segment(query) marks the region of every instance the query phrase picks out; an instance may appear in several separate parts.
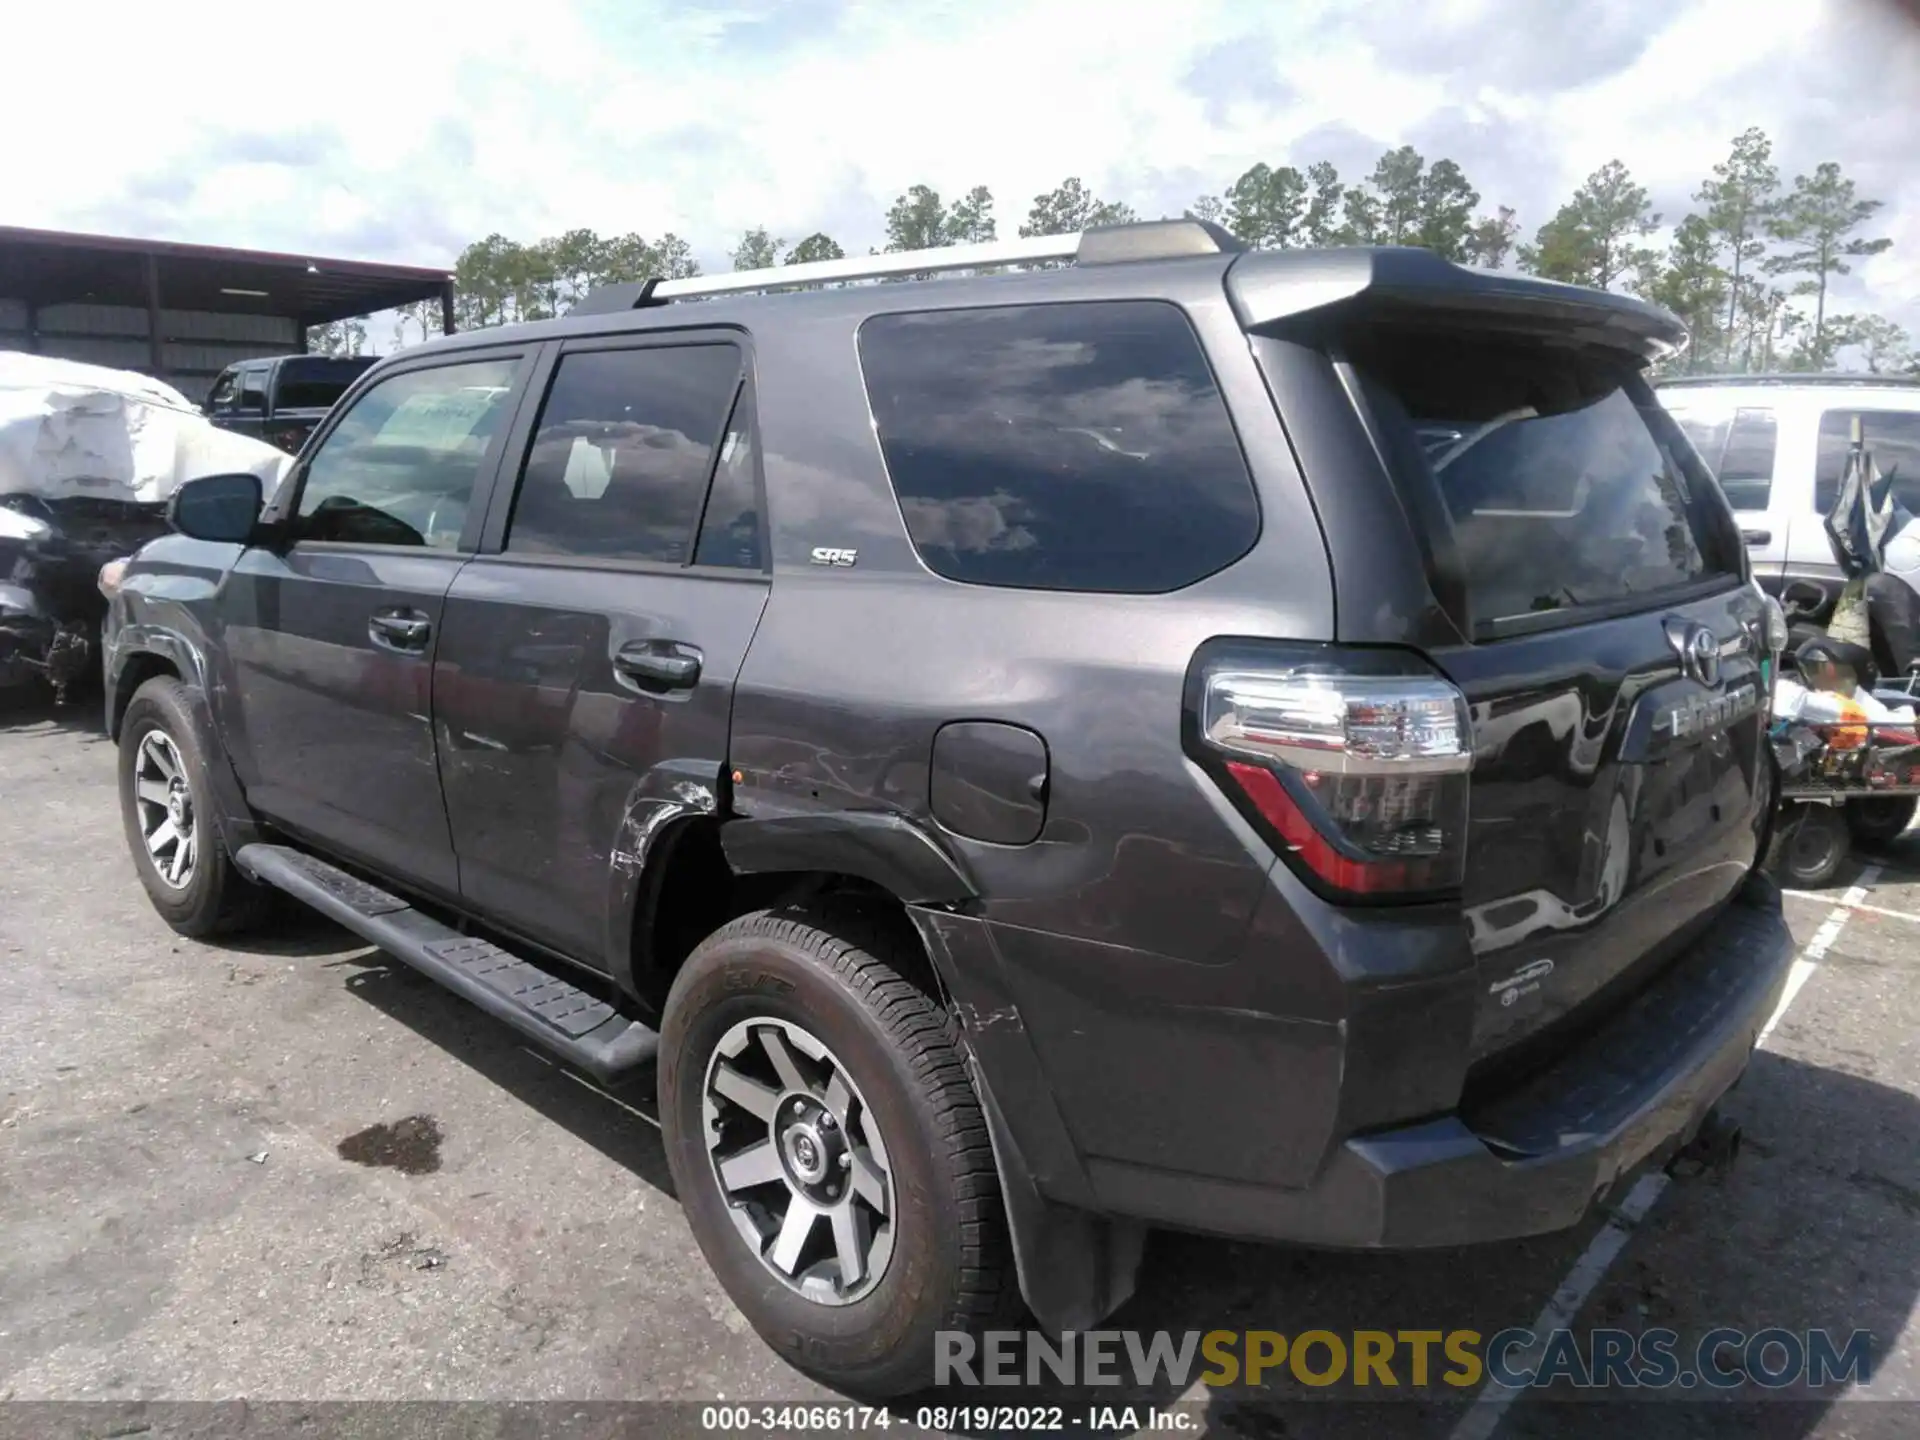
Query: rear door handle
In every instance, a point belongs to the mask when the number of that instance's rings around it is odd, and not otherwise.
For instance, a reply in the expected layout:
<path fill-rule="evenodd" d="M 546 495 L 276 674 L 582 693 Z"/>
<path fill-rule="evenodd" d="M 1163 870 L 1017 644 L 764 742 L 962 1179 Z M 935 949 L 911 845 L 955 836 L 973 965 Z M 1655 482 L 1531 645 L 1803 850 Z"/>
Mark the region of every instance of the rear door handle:
<path fill-rule="evenodd" d="M 1741 533 L 1744 541 L 1748 546 L 1764 546 L 1771 543 L 1772 537 L 1770 530 L 1748 529 L 1742 529 Z"/>
<path fill-rule="evenodd" d="M 431 619 L 419 610 L 404 608 L 378 610 L 370 617 L 368 629 L 371 640 L 382 648 L 411 654 L 424 653 L 431 634 Z"/>
<path fill-rule="evenodd" d="M 617 673 L 649 689 L 664 690 L 690 689 L 697 683 L 701 669 L 701 655 L 696 649 L 671 641 L 656 640 L 628 642 L 615 653 L 613 663 Z"/>

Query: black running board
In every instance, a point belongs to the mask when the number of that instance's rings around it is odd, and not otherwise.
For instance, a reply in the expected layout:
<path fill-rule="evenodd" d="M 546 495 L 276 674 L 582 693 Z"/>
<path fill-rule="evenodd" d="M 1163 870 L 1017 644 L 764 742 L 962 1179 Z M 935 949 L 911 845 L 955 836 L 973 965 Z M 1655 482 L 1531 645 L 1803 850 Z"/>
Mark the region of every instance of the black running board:
<path fill-rule="evenodd" d="M 482 939 L 460 933 L 410 906 L 407 902 L 306 853 L 282 846 L 258 843 L 242 846 L 234 859 L 245 873 L 294 897 L 457 994 L 552 1053 L 608 1083 L 651 1061 L 657 1052 L 658 1033 L 618 1013 L 613 1006 L 564 979 Z"/>

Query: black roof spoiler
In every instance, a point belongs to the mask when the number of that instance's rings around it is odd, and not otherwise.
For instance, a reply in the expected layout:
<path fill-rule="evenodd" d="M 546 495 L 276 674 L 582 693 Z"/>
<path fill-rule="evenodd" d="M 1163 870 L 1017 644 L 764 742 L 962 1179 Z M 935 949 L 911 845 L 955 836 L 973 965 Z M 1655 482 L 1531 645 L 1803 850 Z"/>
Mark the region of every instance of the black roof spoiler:
<path fill-rule="evenodd" d="M 1665 310 L 1625 295 L 1452 264 L 1425 248 L 1381 247 L 1251 252 L 1238 256 L 1225 277 L 1228 294 L 1243 328 L 1258 331 L 1319 314 L 1380 318 L 1470 318 L 1475 326 L 1563 338 L 1632 354 L 1647 362 L 1667 359 L 1684 348 L 1689 338 L 1683 322 Z"/>

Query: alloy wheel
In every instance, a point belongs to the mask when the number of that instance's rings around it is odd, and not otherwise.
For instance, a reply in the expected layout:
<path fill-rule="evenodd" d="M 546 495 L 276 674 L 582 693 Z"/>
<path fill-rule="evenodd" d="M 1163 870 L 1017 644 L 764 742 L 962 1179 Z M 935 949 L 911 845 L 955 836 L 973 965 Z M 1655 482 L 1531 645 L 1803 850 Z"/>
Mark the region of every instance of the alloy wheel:
<path fill-rule="evenodd" d="M 867 1295 L 884 1275 L 893 1250 L 896 1198 L 890 1162 L 875 1119 L 844 1065 L 822 1041 L 797 1024 L 768 1016 L 738 1022 L 727 1031 L 709 1059 L 703 1092 L 703 1116 L 710 1163 L 737 1230 L 768 1270 L 790 1288 L 818 1303 L 843 1306 Z"/>
<path fill-rule="evenodd" d="M 185 889 L 193 879 L 198 857 L 198 826 L 184 761 L 177 745 L 164 731 L 156 729 L 142 737 L 135 757 L 133 781 L 139 828 L 155 872 L 171 889 Z"/>

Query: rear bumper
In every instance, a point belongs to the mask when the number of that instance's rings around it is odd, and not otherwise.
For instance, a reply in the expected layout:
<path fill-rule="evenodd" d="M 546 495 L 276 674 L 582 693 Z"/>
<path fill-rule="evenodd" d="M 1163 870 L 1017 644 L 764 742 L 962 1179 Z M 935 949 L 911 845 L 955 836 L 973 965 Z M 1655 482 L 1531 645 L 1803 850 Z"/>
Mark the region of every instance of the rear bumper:
<path fill-rule="evenodd" d="M 1596 1199 L 1632 1169 L 1670 1156 L 1743 1073 L 1759 1034 L 1781 998 L 1795 950 L 1773 882 L 1755 874 L 1707 935 L 1610 1021 L 1526 1083 L 1448 1116 L 1351 1138 L 1337 1148 L 1311 1185 L 1284 1190 L 1088 1157 L 1086 1174 L 1099 1209 L 1162 1224 L 1218 1233 L 1350 1248 L 1416 1248 L 1512 1238 L 1563 1229 L 1578 1223 Z"/>

